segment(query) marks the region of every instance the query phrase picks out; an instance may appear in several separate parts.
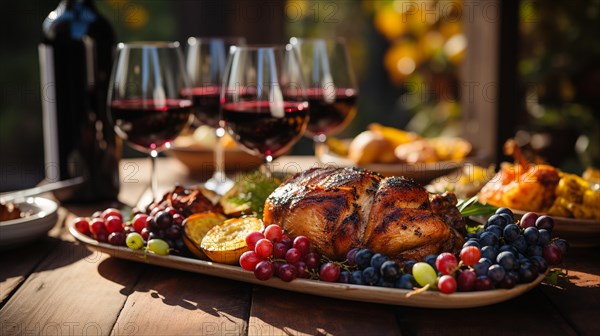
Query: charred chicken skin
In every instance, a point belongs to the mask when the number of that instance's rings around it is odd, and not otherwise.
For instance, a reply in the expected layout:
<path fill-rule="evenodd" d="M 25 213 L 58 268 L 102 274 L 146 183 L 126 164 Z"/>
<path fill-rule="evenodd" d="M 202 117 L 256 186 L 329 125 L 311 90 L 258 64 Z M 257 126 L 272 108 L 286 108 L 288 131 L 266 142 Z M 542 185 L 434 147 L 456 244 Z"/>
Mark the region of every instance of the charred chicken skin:
<path fill-rule="evenodd" d="M 279 224 L 292 237 L 303 235 L 308 237 L 317 251 L 335 260 L 343 260 L 347 252 L 353 247 L 366 247 L 401 262 L 410 259 L 422 260 L 426 255 L 454 250 L 463 244 L 460 235 L 439 215 L 432 210 L 428 192 L 419 185 L 400 177 L 384 178 L 379 174 L 365 170 L 353 168 L 314 168 L 293 176 L 276 189 L 267 199 L 263 218 L 266 225 L 274 223 Z"/>

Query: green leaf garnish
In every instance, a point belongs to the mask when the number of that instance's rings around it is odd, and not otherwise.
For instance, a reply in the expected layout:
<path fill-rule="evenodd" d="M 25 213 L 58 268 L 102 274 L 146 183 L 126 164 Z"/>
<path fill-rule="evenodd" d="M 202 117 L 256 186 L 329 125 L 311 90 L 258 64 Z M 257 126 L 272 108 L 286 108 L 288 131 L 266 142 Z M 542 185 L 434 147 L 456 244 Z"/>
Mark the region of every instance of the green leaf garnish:
<path fill-rule="evenodd" d="M 566 278 L 567 276 L 568 275 L 561 270 L 559 269 L 551 269 L 545 278 L 545 281 L 550 284 L 554 286 L 558 286 L 558 283 L 561 278 Z"/>
<path fill-rule="evenodd" d="M 256 171 L 244 176 L 237 182 L 233 189 L 237 191 L 237 194 L 230 198 L 228 201 L 238 205 L 248 204 L 251 210 L 258 218 L 262 218 L 265 202 L 267 198 L 277 187 L 282 182 L 276 178 L 270 178 L 258 171 Z"/>
<path fill-rule="evenodd" d="M 476 216 L 486 216 L 494 214 L 497 209 L 497 207 L 487 204 L 483 204 L 478 201 L 478 194 L 466 200 L 462 200 L 458 202 L 457 207 L 463 217 Z"/>

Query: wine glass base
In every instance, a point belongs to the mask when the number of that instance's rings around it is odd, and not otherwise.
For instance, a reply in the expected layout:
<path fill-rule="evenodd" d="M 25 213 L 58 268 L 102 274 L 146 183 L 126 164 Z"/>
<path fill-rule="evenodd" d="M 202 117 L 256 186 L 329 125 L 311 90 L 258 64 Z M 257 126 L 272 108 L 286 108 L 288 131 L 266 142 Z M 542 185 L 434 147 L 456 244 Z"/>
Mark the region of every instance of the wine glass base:
<path fill-rule="evenodd" d="M 232 188 L 234 181 L 230 179 L 225 176 L 220 177 L 222 178 L 215 177 L 213 176 L 208 180 L 204 183 L 204 187 L 215 192 L 220 195 L 222 195 Z"/>

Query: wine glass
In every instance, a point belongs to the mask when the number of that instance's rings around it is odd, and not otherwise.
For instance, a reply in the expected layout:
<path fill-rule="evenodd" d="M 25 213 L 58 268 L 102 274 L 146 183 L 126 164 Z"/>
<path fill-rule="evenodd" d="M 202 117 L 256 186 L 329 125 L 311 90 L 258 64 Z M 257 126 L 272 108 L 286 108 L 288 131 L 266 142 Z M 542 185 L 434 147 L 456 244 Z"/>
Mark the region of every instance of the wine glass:
<path fill-rule="evenodd" d="M 194 117 L 193 128 L 204 125 L 214 128 L 217 140 L 214 150 L 215 168 L 212 177 L 205 182 L 205 187 L 222 194 L 231 188 L 234 182 L 225 175 L 224 150 L 221 139 L 224 135 L 224 130 L 220 123 L 220 95 L 223 75 L 231 46 L 238 46 L 245 45 L 245 39 L 240 37 L 219 38 L 201 37 L 190 37 L 187 42 L 186 61 L 186 69 L 192 85 L 191 94 L 194 102 L 193 107 Z"/>
<path fill-rule="evenodd" d="M 158 183 L 156 171 L 156 158 L 161 151 L 170 147 L 172 140 L 177 137 L 190 121 L 192 102 L 191 97 L 187 95 L 190 85 L 184 67 L 183 56 L 178 42 L 138 42 L 136 43 L 119 43 L 117 50 L 117 57 L 112 71 L 108 96 L 109 114 L 116 133 L 134 148 L 143 152 L 149 153 L 152 162 L 151 175 L 151 189 L 154 200 L 158 199 Z"/>
<path fill-rule="evenodd" d="M 246 150 L 255 155 L 262 157 L 264 161 L 263 170 L 268 177 L 271 173 L 270 163 L 277 157 L 285 153 L 295 144 L 305 131 L 309 117 L 303 76 L 299 68 L 298 58 L 291 45 L 285 46 L 250 46 L 234 47 L 225 72 L 221 96 L 221 106 L 222 118 L 226 126 L 226 131 Z"/>
<path fill-rule="evenodd" d="M 339 38 L 333 39 L 311 38 L 300 38 L 292 37 L 289 42 L 296 50 L 300 60 L 302 72 L 307 82 L 307 96 L 310 108 L 310 118 L 306 132 L 307 136 L 312 138 L 315 144 L 315 154 L 320 157 L 320 147 L 327 139 L 327 135 L 331 135 L 339 132 L 347 126 L 356 114 L 356 101 L 359 93 L 344 39 Z"/>

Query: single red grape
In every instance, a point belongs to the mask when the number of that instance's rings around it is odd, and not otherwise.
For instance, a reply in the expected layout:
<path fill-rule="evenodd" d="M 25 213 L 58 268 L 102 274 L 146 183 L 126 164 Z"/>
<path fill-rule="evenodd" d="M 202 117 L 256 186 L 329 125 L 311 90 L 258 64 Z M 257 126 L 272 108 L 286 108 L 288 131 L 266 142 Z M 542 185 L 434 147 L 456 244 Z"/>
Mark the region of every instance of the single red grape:
<path fill-rule="evenodd" d="M 165 230 L 170 226 L 171 226 L 173 221 L 173 217 L 169 212 L 165 210 L 166 211 L 161 211 L 157 213 L 155 217 L 155 221 L 159 229 Z"/>
<path fill-rule="evenodd" d="M 457 291 L 457 283 L 454 277 L 453 277 L 449 275 L 444 275 L 439 278 L 438 283 L 438 288 L 440 292 L 447 294 L 451 294 Z"/>
<path fill-rule="evenodd" d="M 287 247 L 289 249 L 293 247 L 293 242 L 287 235 L 283 234 L 281 239 L 280 242 L 285 244 Z"/>
<path fill-rule="evenodd" d="M 353 266 L 356 265 L 355 261 L 355 257 L 356 253 L 361 249 L 356 247 L 348 251 L 346 255 L 347 262 L 349 266 Z"/>
<path fill-rule="evenodd" d="M 538 229 L 545 229 L 551 231 L 554 227 L 554 219 L 550 216 L 545 215 L 537 218 L 535 225 Z"/>
<path fill-rule="evenodd" d="M 480 276 L 476 278 L 474 288 L 477 291 L 481 291 L 494 289 L 494 285 L 492 281 L 489 277 L 485 276 Z"/>
<path fill-rule="evenodd" d="M 135 215 L 132 221 L 132 225 L 134 230 L 139 233 L 146 227 L 146 223 L 148 216 L 149 215 L 143 214 L 138 214 L 136 215 Z"/>
<path fill-rule="evenodd" d="M 310 241 L 307 237 L 303 236 L 299 236 L 294 239 L 293 244 L 293 248 L 295 248 L 299 250 L 302 255 L 305 255 L 310 252 Z"/>
<path fill-rule="evenodd" d="M 273 257 L 276 259 L 284 259 L 285 257 L 286 251 L 287 253 L 288 248 L 284 243 L 278 242 L 273 245 Z"/>
<path fill-rule="evenodd" d="M 457 282 L 457 286 L 459 291 L 464 292 L 472 291 L 474 290 L 475 282 L 477 278 L 477 276 L 475 272 L 469 269 L 467 269 L 459 273 Z"/>
<path fill-rule="evenodd" d="M 97 235 L 101 233 L 106 233 L 106 236 L 108 236 L 108 233 L 103 219 L 99 218 L 94 218 L 90 223 L 90 230 L 93 235 Z"/>
<path fill-rule="evenodd" d="M 102 217 L 105 221 L 111 216 L 116 216 L 120 218 L 122 221 L 123 217 L 122 214 L 118 209 L 112 208 L 108 208 L 102 212 Z"/>
<path fill-rule="evenodd" d="M 296 263 L 301 260 L 302 256 L 301 251 L 295 248 L 292 248 L 288 250 L 285 255 L 285 258 L 288 263 L 292 264 Z"/>
<path fill-rule="evenodd" d="M 123 223 L 121 218 L 120 217 L 111 215 L 105 219 L 105 223 L 106 229 L 109 233 L 120 232 L 124 231 L 123 230 Z"/>
<path fill-rule="evenodd" d="M 437 270 L 443 274 L 451 274 L 456 267 L 457 267 L 458 263 L 455 256 L 450 253 L 446 252 L 438 255 L 436 259 L 436 266 Z"/>
<path fill-rule="evenodd" d="M 266 239 L 267 239 L 274 243 L 279 242 L 282 238 L 283 233 L 281 228 L 279 225 L 275 224 L 271 224 L 265 228 L 264 234 Z"/>
<path fill-rule="evenodd" d="M 536 221 L 539 217 L 536 213 L 532 212 L 528 212 L 523 215 L 520 221 L 519 226 L 523 229 L 530 227 L 535 227 Z"/>
<path fill-rule="evenodd" d="M 263 233 L 256 231 L 248 234 L 245 239 L 247 245 L 250 250 L 254 250 L 256 242 L 260 240 L 260 239 L 264 239 L 265 237 Z"/>
<path fill-rule="evenodd" d="M 464 265 L 469 266 L 476 264 L 479 260 L 481 256 L 480 250 L 477 247 L 473 246 L 467 246 L 462 249 L 460 253 L 460 257 Z"/>
<path fill-rule="evenodd" d="M 254 270 L 254 274 L 256 278 L 260 280 L 265 281 L 269 279 L 273 276 L 275 269 L 273 265 L 270 261 L 266 260 L 261 260 L 261 261 L 257 263 Z"/>
<path fill-rule="evenodd" d="M 339 265 L 329 262 L 322 265 L 319 272 L 319 276 L 320 280 L 328 282 L 335 282 L 338 280 L 340 273 L 340 269 Z"/>
<path fill-rule="evenodd" d="M 273 243 L 268 239 L 265 238 L 258 240 L 255 244 L 254 250 L 257 254 L 260 257 L 264 259 L 269 257 L 272 255 L 273 251 Z"/>
<path fill-rule="evenodd" d="M 90 223 L 84 218 L 79 217 L 74 219 L 74 226 L 77 231 L 85 235 L 89 235 L 91 234 L 90 227 Z"/>
<path fill-rule="evenodd" d="M 559 247 L 554 244 L 550 244 L 544 248 L 543 251 L 543 256 L 546 261 L 551 265 L 556 265 L 561 263 L 562 259 L 562 254 L 559 248 Z"/>
<path fill-rule="evenodd" d="M 295 266 L 291 264 L 287 263 L 280 266 L 278 271 L 278 275 L 283 281 L 288 282 L 292 281 L 293 280 L 297 277 L 297 270 Z"/>
<path fill-rule="evenodd" d="M 320 262 L 320 258 L 318 254 L 315 252 L 310 252 L 304 256 L 304 261 L 306 265 L 309 270 L 316 270 L 318 267 Z"/>
<path fill-rule="evenodd" d="M 126 238 L 126 236 L 122 233 L 124 232 L 113 232 L 108 235 L 108 243 L 112 245 L 119 246 L 125 246 Z"/>
<path fill-rule="evenodd" d="M 310 278 L 310 272 L 304 261 L 300 261 L 293 265 L 295 266 L 297 270 L 297 274 L 298 278 Z"/>
<path fill-rule="evenodd" d="M 262 260 L 254 251 L 245 251 L 240 257 L 239 262 L 241 267 L 246 270 L 251 271 L 255 270 L 256 265 Z"/>

